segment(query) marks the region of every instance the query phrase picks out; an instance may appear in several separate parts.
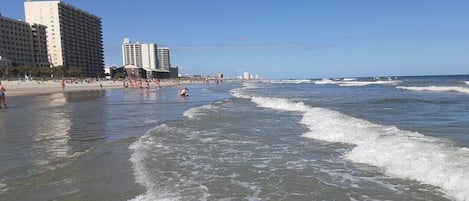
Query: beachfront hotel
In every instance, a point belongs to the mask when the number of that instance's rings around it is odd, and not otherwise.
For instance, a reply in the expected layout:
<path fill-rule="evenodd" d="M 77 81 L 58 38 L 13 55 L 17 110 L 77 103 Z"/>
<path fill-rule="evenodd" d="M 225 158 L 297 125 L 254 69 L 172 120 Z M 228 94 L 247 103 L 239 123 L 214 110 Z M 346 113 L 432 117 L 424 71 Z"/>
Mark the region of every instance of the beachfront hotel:
<path fill-rule="evenodd" d="M 46 41 L 46 26 L 37 24 L 32 24 L 22 21 L 5 17 L 0 14 L 0 67 L 30 66 L 35 67 L 47 67 L 49 66 Z"/>
<path fill-rule="evenodd" d="M 50 1 L 35 1 L 27 0 L 24 4 L 26 22 L 33 24 L 41 24 L 47 26 L 46 32 L 47 38 L 47 49 L 52 66 L 61 66 L 65 68 L 77 67 L 83 69 L 83 75 L 89 77 L 102 77 L 104 73 L 103 70 L 104 64 L 103 41 L 101 18 L 63 2 L 58 0 Z"/>
<path fill-rule="evenodd" d="M 129 38 L 124 38 L 122 46 L 122 53 L 123 65 L 134 72 L 136 68 L 142 68 L 142 70 L 146 71 L 145 78 L 170 78 L 170 65 L 169 48 L 158 48 L 156 43 L 132 43 Z"/>
<path fill-rule="evenodd" d="M 159 64 L 159 68 L 162 70 L 170 71 L 169 70 L 171 66 L 170 63 L 170 49 L 168 48 L 158 48 L 157 51 Z"/>
<path fill-rule="evenodd" d="M 145 46 L 146 50 L 142 50 L 142 44 L 138 43 L 132 43 L 129 38 L 124 38 L 124 40 L 122 46 L 122 52 L 123 64 L 124 66 L 133 65 L 144 69 L 143 62 L 144 64 L 143 59 L 146 59 L 145 63 L 148 64 L 153 62 L 156 66 L 157 65 L 157 61 L 150 61 L 150 57 L 143 57 L 142 54 L 144 52 L 149 52 L 148 47 L 151 45 L 147 44 Z M 156 47 L 156 43 L 154 46 Z"/>

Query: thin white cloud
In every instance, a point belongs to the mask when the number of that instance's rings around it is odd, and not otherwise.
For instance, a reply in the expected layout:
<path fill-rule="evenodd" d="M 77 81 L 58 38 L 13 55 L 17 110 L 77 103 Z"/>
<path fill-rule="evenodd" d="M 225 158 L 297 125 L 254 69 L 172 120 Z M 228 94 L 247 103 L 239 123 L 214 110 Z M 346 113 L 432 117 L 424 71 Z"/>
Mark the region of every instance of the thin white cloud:
<path fill-rule="evenodd" d="M 254 44 L 240 45 L 220 44 L 198 45 L 188 45 L 186 46 L 182 45 L 168 46 L 173 50 L 179 50 L 183 51 L 190 50 L 264 50 L 287 49 L 319 49 L 332 48 L 336 46 L 334 44 L 318 43 L 280 43 L 276 44 Z"/>
<path fill-rule="evenodd" d="M 367 36 L 360 34 L 342 34 L 344 35 L 340 35 L 339 38 L 347 40 L 364 40 L 368 38 Z"/>

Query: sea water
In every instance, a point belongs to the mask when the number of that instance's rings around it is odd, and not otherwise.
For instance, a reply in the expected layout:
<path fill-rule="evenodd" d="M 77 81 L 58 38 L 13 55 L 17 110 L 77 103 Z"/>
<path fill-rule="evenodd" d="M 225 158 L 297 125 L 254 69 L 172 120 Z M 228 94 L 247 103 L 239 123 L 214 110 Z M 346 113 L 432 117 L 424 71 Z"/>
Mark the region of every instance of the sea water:
<path fill-rule="evenodd" d="M 432 77 L 396 77 L 377 80 L 372 78 L 313 80 L 281 80 L 245 83 L 241 86 L 230 90 L 231 97 L 187 110 L 183 119 L 163 123 L 150 130 L 130 146 L 136 181 L 146 187 L 146 191 L 132 200 L 469 200 L 469 93 L 468 76 L 436 76 Z"/>
<path fill-rule="evenodd" d="M 0 112 L 2 126 L 0 176 L 0 200 L 34 200 L 35 196 L 45 200 L 353 200 L 469 200 L 469 76 L 421 76 L 415 77 L 279 80 L 190 86 L 190 97 L 180 98 L 174 88 L 164 88 L 158 91 L 152 90 L 125 89 L 92 93 L 88 96 L 68 94 L 36 97 L 32 100 L 18 99 L 16 112 L 27 111 L 29 121 L 20 126 L 5 117 L 18 118 L 12 110 Z M 15 139 L 12 134 L 2 134 L 6 129 L 9 133 L 16 129 L 21 140 Z M 58 124 L 44 123 L 46 117 L 63 123 Z"/>
<path fill-rule="evenodd" d="M 215 100 L 221 99 L 231 96 L 227 91 L 221 91 L 215 88 L 209 90 L 210 86 L 200 85 L 187 86 L 193 94 L 189 97 L 181 98 L 176 87 L 164 87 L 157 89 L 153 87 L 149 90 L 137 88 L 130 88 L 111 90 L 90 90 L 78 92 L 68 92 L 66 88 L 63 93 L 47 94 L 13 97 L 7 96 L 9 108 L 0 110 L 0 200 L 129 200 L 146 191 L 145 187 L 135 182 L 133 163 L 129 160 L 133 152 L 128 147 L 151 129 L 165 122 L 173 120 L 184 119 L 183 112 L 191 108 L 209 104 Z"/>

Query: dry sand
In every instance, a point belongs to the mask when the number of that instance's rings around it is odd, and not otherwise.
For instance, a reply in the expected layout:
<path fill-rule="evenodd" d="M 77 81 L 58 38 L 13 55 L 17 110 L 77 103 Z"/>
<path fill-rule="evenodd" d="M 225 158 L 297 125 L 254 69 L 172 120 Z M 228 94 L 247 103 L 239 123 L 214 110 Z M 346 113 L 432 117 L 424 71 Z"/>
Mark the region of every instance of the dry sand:
<path fill-rule="evenodd" d="M 59 81 L 47 81 L 43 82 L 31 81 L 2 81 L 2 85 L 5 87 L 7 96 L 20 96 L 29 95 L 42 94 L 59 93 L 65 91 L 95 90 L 101 88 L 99 82 L 91 83 L 85 83 L 87 82 L 79 83 L 67 83 L 63 90 Z M 110 89 L 122 87 L 122 82 L 104 81 L 106 82 L 102 82 L 103 89 Z"/>
<path fill-rule="evenodd" d="M 111 81 L 93 82 L 89 83 L 85 82 L 71 83 L 66 83 L 64 88 L 61 87 L 60 81 L 5 81 L 1 81 L 6 90 L 5 94 L 8 96 L 19 96 L 34 95 L 45 94 L 58 93 L 66 91 L 82 91 L 91 90 L 108 89 L 112 89 L 123 88 L 123 81 Z M 179 81 L 171 80 L 160 81 L 160 86 L 176 86 Z M 154 82 L 150 82 L 150 88 L 154 88 L 156 87 Z"/>

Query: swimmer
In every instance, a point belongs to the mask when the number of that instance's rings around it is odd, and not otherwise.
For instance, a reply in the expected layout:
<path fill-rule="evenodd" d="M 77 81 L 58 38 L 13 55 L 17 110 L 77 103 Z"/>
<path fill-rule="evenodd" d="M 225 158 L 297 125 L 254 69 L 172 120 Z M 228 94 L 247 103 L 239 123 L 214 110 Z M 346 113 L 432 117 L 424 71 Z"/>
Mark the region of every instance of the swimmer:
<path fill-rule="evenodd" d="M 181 90 L 180 93 L 181 96 L 189 96 L 189 92 L 188 88 L 185 88 Z"/>

